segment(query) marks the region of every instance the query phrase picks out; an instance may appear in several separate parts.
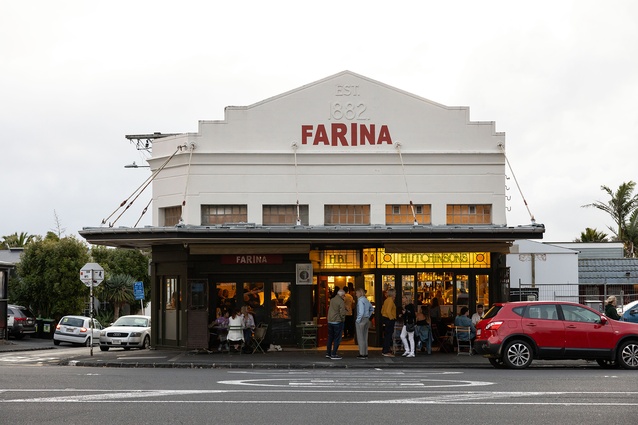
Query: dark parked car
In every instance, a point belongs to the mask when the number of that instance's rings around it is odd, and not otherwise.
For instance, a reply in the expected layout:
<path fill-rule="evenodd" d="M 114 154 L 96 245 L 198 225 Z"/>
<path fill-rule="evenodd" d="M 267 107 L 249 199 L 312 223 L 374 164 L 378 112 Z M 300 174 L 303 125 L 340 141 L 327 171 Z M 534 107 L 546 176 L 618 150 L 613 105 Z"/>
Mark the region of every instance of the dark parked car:
<path fill-rule="evenodd" d="M 22 339 L 25 335 L 34 334 L 36 333 L 36 319 L 32 312 L 26 307 L 15 305 L 8 305 L 7 310 L 7 319 L 8 333 L 18 339 Z"/>
<path fill-rule="evenodd" d="M 595 360 L 603 367 L 611 367 L 619 365 L 626 369 L 638 369 L 638 324 L 612 320 L 600 313 L 581 304 L 566 302 L 537 302 L 526 302 L 495 303 L 477 325 L 477 334 L 475 342 L 475 350 L 488 359 L 493 366 L 498 367 L 505 366 L 518 369 L 527 368 L 534 359 L 588 359 Z"/>

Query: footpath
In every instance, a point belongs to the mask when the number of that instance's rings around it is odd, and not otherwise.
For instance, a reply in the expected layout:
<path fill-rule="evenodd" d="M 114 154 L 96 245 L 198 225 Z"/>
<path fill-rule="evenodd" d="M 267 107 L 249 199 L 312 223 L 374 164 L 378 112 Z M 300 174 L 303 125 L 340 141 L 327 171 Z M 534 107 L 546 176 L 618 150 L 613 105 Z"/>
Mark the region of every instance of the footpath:
<path fill-rule="evenodd" d="M 284 347 L 282 351 L 268 351 L 264 353 L 246 354 L 158 349 L 142 350 L 132 350 L 112 349 L 103 353 L 96 344 L 91 357 L 89 347 L 83 347 L 72 350 L 64 349 L 68 346 L 55 347 L 51 340 L 26 338 L 21 340 L 0 341 L 0 354 L 38 350 L 55 350 L 60 356 L 59 365 L 96 367 L 145 368 L 218 368 L 263 369 L 378 368 L 386 369 L 391 368 L 407 369 L 414 368 L 492 368 L 488 360 L 480 356 L 454 353 L 442 353 L 435 351 L 430 355 L 418 351 L 415 358 L 381 356 L 380 348 L 370 347 L 368 359 L 357 359 L 358 352 L 355 345 L 341 345 L 339 352 L 343 359 L 337 360 L 325 358 L 325 351 L 320 348 L 304 350 Z M 595 362 L 567 361 L 534 361 L 531 367 L 564 367 L 571 368 L 598 367 Z"/>

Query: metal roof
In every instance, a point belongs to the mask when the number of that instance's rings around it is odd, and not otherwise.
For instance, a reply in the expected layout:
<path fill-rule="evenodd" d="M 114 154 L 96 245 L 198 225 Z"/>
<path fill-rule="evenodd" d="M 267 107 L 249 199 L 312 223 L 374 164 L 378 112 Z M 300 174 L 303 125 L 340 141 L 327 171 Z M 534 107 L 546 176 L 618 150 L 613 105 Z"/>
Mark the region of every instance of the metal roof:
<path fill-rule="evenodd" d="M 545 229 L 543 224 L 512 227 L 502 226 L 382 226 L 378 225 L 366 226 L 262 226 L 251 224 L 240 225 L 155 227 L 131 228 L 127 227 L 111 228 L 85 228 L 78 233 L 92 244 L 129 248 L 148 248 L 161 245 L 186 244 L 221 244 L 238 243 L 249 244 L 268 243 L 345 244 L 349 243 L 358 244 L 421 244 L 428 245 L 457 244 L 461 243 L 493 245 L 503 248 L 510 245 L 515 239 L 541 239 Z"/>
<path fill-rule="evenodd" d="M 627 284 L 638 284 L 638 259 L 634 258 L 617 258 L 613 259 L 579 259 L 579 284 L 602 284 L 606 283 Z"/>

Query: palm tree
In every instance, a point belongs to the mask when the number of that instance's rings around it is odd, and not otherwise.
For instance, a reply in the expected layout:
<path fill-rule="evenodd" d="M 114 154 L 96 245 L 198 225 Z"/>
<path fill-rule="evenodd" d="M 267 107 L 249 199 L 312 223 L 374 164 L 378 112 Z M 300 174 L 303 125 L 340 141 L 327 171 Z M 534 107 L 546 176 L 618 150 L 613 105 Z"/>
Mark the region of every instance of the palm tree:
<path fill-rule="evenodd" d="M 583 233 L 582 231 L 580 237 L 573 242 L 606 242 L 608 236 L 606 233 L 600 232 L 594 228 L 594 229 L 587 227 Z"/>
<path fill-rule="evenodd" d="M 628 220 L 638 207 L 638 195 L 633 194 L 636 183 L 632 181 L 620 184 L 618 189 L 614 193 L 609 187 L 602 185 L 601 189 L 609 195 L 610 199 L 606 203 L 599 201 L 589 204 L 583 205 L 583 207 L 594 207 L 603 211 L 609 214 L 615 222 L 617 229 L 610 227 L 609 228 L 615 235 L 617 240 L 624 243 L 627 253 L 630 254 L 633 250 L 626 236 Z"/>
<path fill-rule="evenodd" d="M 21 232 L 20 234 L 16 233 L 7 236 L 3 236 L 2 247 L 1 249 L 6 249 L 18 247 L 23 247 L 33 241 L 35 237 L 34 235 L 30 235 L 25 232 Z"/>
<path fill-rule="evenodd" d="M 119 316 L 119 310 L 123 305 L 134 301 L 133 287 L 135 280 L 133 277 L 127 274 L 115 274 L 105 281 L 100 288 L 100 296 L 103 300 L 108 302 L 113 306 L 114 310 L 113 320 L 116 320 Z"/>
<path fill-rule="evenodd" d="M 638 249 L 638 208 L 632 213 L 626 226 L 625 235 L 626 240 L 625 243 L 627 253 L 629 257 L 634 258 Z"/>

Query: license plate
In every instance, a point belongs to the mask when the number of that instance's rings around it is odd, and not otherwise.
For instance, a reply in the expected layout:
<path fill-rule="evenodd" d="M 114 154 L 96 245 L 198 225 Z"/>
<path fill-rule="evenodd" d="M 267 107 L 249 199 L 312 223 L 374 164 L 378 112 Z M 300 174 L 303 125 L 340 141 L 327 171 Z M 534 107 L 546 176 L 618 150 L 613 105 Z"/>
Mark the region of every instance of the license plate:
<path fill-rule="evenodd" d="M 121 345 L 121 341 L 119 340 L 112 340 L 112 344 L 115 345 Z"/>

